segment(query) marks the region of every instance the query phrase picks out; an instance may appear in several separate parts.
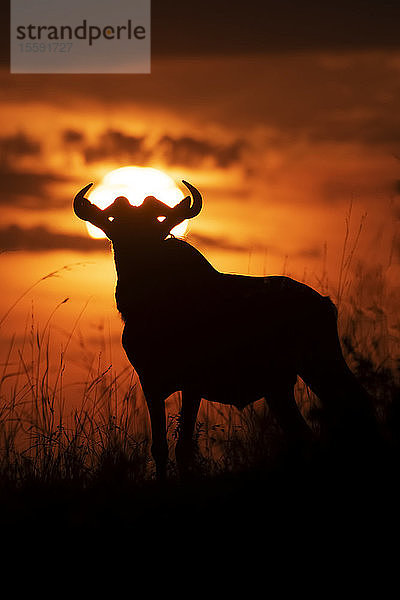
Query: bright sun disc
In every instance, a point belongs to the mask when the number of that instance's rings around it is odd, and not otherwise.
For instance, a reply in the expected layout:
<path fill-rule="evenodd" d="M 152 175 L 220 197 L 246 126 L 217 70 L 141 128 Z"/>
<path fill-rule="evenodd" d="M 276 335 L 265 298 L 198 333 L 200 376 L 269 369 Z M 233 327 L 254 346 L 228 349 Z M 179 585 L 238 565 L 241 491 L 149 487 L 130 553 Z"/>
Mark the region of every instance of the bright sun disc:
<path fill-rule="evenodd" d="M 179 203 L 184 197 L 183 193 L 177 186 L 172 178 L 164 173 L 153 168 L 145 167 L 129 166 L 116 169 L 105 175 L 101 183 L 88 194 L 88 199 L 100 208 L 103 209 L 110 205 L 118 196 L 126 196 L 132 206 L 139 206 L 147 196 L 154 196 L 159 200 L 172 207 Z M 87 229 L 89 234 L 92 238 L 102 238 L 106 237 L 102 230 L 86 222 Z M 188 221 L 186 220 L 171 231 L 176 236 L 181 236 L 185 233 Z"/>

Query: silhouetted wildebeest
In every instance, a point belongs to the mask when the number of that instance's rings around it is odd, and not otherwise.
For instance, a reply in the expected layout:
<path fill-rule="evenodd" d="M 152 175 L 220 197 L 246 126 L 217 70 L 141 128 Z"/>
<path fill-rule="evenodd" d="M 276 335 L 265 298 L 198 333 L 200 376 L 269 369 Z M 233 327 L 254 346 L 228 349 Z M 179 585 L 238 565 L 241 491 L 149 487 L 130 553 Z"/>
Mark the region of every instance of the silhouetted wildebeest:
<path fill-rule="evenodd" d="M 172 209 L 153 197 L 146 197 L 140 207 L 133 207 L 125 197 L 119 197 L 103 211 L 83 197 L 92 184 L 82 189 L 74 198 L 74 211 L 78 217 L 100 228 L 112 242 L 117 275 L 116 302 L 125 324 L 122 341 L 126 354 L 139 376 L 149 410 L 152 430 L 152 450 L 158 476 L 164 476 L 168 457 L 166 433 L 165 399 L 176 391 L 182 391 L 182 406 L 176 456 L 181 467 L 187 464 L 192 450 L 193 431 L 201 398 L 242 408 L 264 396 L 281 426 L 293 440 L 306 439 L 311 433 L 295 402 L 294 386 L 299 375 L 329 411 L 354 424 L 365 410 L 368 400 L 343 358 L 337 330 L 337 311 L 329 297 L 324 297 L 308 286 L 285 276 L 254 277 L 219 273 L 192 245 L 168 235 L 176 225 L 199 214 L 202 207 L 202 199 L 198 189 L 183 181 L 191 193 Z"/>

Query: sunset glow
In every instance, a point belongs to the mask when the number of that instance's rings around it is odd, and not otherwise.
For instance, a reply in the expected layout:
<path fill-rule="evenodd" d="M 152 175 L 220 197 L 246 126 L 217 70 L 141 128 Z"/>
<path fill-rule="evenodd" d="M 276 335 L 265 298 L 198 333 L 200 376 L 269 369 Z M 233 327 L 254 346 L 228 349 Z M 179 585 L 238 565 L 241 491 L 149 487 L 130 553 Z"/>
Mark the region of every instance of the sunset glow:
<path fill-rule="evenodd" d="M 131 205 L 136 206 L 141 205 L 144 199 L 148 196 L 152 195 L 166 204 L 171 207 L 175 206 L 184 196 L 183 192 L 178 188 L 173 179 L 166 174 L 154 168 L 134 166 L 129 166 L 113 170 L 106 175 L 98 186 L 93 188 L 88 197 L 92 203 L 96 204 L 99 208 L 103 209 L 110 205 L 118 196 L 123 196 L 127 197 Z M 98 228 L 87 222 L 86 224 L 89 235 L 93 238 L 104 238 L 105 234 Z M 177 236 L 181 236 L 185 233 L 187 226 L 187 221 L 185 221 L 173 229 L 172 233 Z"/>
<path fill-rule="evenodd" d="M 299 556 L 308 556 L 302 572 L 321 572 L 319 557 L 337 579 L 354 576 L 358 590 L 365 568 L 357 569 L 354 556 L 367 557 L 372 571 L 387 574 L 400 502 L 396 491 L 400 454 L 400 2 L 248 2 L 201 2 L 13 0 L 1 3 L 0 126 L 1 221 L 0 226 L 0 521 L 5 547 L 16 551 L 18 572 L 38 556 L 41 575 L 54 572 L 48 547 L 65 572 L 63 553 L 84 551 L 84 557 L 125 554 L 134 567 L 131 588 L 137 594 L 147 573 L 171 587 L 164 573 L 173 573 L 178 583 L 205 558 L 215 537 L 212 569 L 235 585 L 242 571 L 248 590 L 256 587 L 260 558 L 268 568 L 276 555 L 286 573 L 297 573 Z M 90 571 L 80 564 L 79 575 Z"/>

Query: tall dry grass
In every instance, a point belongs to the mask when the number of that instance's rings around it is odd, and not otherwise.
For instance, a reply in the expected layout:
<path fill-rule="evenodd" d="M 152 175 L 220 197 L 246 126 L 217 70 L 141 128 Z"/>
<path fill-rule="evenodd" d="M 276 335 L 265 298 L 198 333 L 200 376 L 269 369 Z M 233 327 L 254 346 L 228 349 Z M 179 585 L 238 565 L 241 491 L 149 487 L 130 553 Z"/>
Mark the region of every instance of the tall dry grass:
<path fill-rule="evenodd" d="M 149 423 L 139 384 L 130 368 L 116 374 L 111 365 L 105 365 L 100 356 L 88 363 L 86 380 L 78 407 L 69 410 L 68 389 L 64 387 L 65 356 L 81 314 L 72 329 L 61 352 L 57 356 L 52 349 L 50 324 L 55 313 L 68 298 L 55 307 L 42 328 L 36 324 L 33 314 L 27 323 L 22 343 L 11 338 L 7 354 L 1 362 L 0 385 L 0 485 L 17 487 L 32 483 L 68 482 L 79 487 L 86 488 L 100 482 L 113 483 L 124 481 L 140 484 L 152 478 L 154 471 L 149 452 Z M 367 273 L 354 258 L 363 223 L 351 236 L 351 207 L 346 219 L 346 231 L 337 286 L 333 288 L 324 267 L 315 287 L 323 293 L 329 293 L 339 308 L 339 326 L 344 351 L 350 366 L 374 399 L 377 417 L 396 446 L 400 427 L 400 322 L 393 324 L 388 315 L 388 282 L 383 266 Z M 208 403 L 203 404 L 194 433 L 199 447 L 197 467 L 200 477 L 238 471 L 260 464 L 273 466 L 284 444 L 280 431 L 262 400 L 242 411 Z M 317 400 L 300 380 L 296 388 L 297 399 L 303 413 L 317 433 L 321 416 Z M 168 419 L 168 434 L 172 448 L 178 431 L 178 413 L 173 410 Z M 50 273 L 26 290 L 0 319 L 0 327 L 18 303 L 35 286 L 56 273 Z M 170 475 L 174 478 L 176 471 L 171 451 Z"/>

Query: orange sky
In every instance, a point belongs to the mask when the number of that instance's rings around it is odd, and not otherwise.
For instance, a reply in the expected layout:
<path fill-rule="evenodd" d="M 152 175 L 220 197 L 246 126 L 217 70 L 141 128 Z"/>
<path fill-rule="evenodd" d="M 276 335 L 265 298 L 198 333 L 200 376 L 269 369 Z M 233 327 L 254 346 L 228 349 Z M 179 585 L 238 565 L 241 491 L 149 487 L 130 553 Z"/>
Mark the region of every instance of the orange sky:
<path fill-rule="evenodd" d="M 369 281 L 377 268 L 384 271 L 390 297 L 386 307 L 396 334 L 400 248 L 398 229 L 400 213 L 400 117 L 399 106 L 400 50 L 382 48 L 358 49 L 349 48 L 217 56 L 160 56 L 153 58 L 151 75 L 113 76 L 70 76 L 10 75 L 5 68 L 0 73 L 0 166 L 2 181 L 0 236 L 0 261 L 4 287 L 0 301 L 0 318 L 28 287 L 49 273 L 61 269 L 61 273 L 40 283 L 19 302 L 0 328 L 0 351 L 4 357 L 10 336 L 16 332 L 19 343 L 33 306 L 36 324 L 44 325 L 53 309 L 68 296 L 69 300 L 58 308 L 52 320 L 55 347 L 62 348 L 74 327 L 74 336 L 68 347 L 72 383 L 85 378 L 85 352 L 92 357 L 103 347 L 103 359 L 122 369 L 127 364 L 118 342 L 122 327 L 114 305 L 114 269 L 107 245 L 88 239 L 84 224 L 73 216 L 71 204 L 74 193 L 89 181 L 99 181 L 107 171 L 126 165 L 151 166 L 165 171 L 178 182 L 184 178 L 202 190 L 205 209 L 190 225 L 188 237 L 219 270 L 256 275 L 286 272 L 320 289 L 325 264 L 329 277 L 329 292 L 335 296 L 344 237 L 346 215 L 352 202 L 351 237 L 355 237 L 363 214 L 367 214 L 352 265 L 369 273 Z M 375 299 L 372 285 L 364 298 L 366 308 Z"/>

